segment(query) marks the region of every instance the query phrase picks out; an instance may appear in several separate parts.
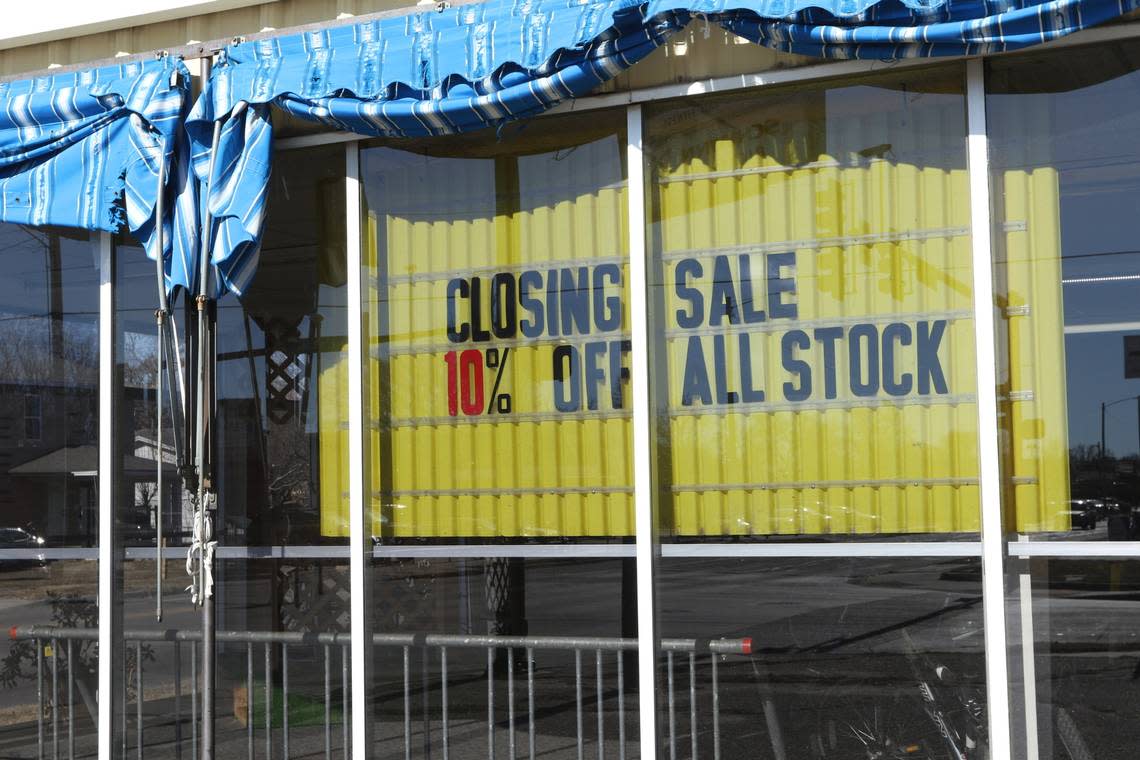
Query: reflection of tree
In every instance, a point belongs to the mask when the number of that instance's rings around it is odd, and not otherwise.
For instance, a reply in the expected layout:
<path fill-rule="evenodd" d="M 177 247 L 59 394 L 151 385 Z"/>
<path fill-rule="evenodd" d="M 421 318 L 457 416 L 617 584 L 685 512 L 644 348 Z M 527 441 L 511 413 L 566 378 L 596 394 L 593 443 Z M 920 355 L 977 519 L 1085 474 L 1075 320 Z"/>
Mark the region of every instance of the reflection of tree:
<path fill-rule="evenodd" d="M 50 348 L 50 321 L 46 316 L 0 316 L 0 381 L 33 385 L 59 385 L 95 387 L 98 379 L 98 343 L 97 328 L 94 324 L 76 323 L 65 323 L 61 348 L 62 364 L 58 364 Z"/>
<path fill-rule="evenodd" d="M 98 681 L 98 641 L 93 639 L 73 640 L 70 661 L 67 655 L 66 640 L 56 640 L 50 656 L 58 658 L 56 665 L 62 682 L 67 683 L 68 668 L 73 668 L 72 676 L 83 703 L 93 723 L 97 722 L 96 688 Z M 64 593 L 48 590 L 46 594 L 51 608 L 51 626 L 69 629 L 95 629 L 98 625 L 98 606 L 92 598 L 74 593 Z M 37 640 L 22 639 L 13 642 L 6 657 L 0 663 L 0 685 L 10 689 L 22 681 L 31 681 L 37 678 Z M 134 698 L 135 671 L 139 664 L 135 648 L 124 646 L 123 654 L 125 665 L 123 674 L 128 699 Z M 142 646 L 141 653 L 143 662 L 154 661 L 155 657 L 151 646 Z M 45 712 L 51 710 L 50 695 L 43 701 Z M 46 647 L 52 641 L 40 638 L 39 644 Z M 42 665 L 45 669 L 52 666 L 45 656 Z"/>
<path fill-rule="evenodd" d="M 1140 491 L 1140 456 L 1119 456 L 1111 449 L 1103 449 L 1098 445 L 1077 444 L 1069 448 L 1069 460 L 1072 488 L 1072 496 L 1076 498 L 1104 500 L 1107 511 L 1121 511 L 1137 504 L 1137 495 Z"/>
<path fill-rule="evenodd" d="M 288 516 L 296 511 L 311 509 L 315 499 L 315 491 L 311 471 L 311 460 L 310 439 L 300 421 L 296 420 L 285 424 L 271 426 L 272 434 L 268 436 L 268 478 L 267 483 L 268 495 L 273 513 L 286 518 L 285 530 L 289 531 Z"/>

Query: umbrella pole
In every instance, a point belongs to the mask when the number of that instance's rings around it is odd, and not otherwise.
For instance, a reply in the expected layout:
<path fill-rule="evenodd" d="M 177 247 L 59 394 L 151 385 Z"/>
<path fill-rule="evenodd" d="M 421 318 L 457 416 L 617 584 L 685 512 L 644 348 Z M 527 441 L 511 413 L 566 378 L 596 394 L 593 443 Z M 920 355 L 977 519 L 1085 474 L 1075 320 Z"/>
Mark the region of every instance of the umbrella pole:
<path fill-rule="evenodd" d="M 163 379 L 165 344 L 164 328 L 169 309 L 164 270 L 164 196 L 166 173 L 166 158 L 165 141 L 161 141 L 159 160 L 155 214 L 156 266 L 159 306 L 155 313 L 157 329 L 156 408 L 156 524 L 156 621 L 161 623 L 163 615 L 163 498 L 164 491 L 163 474 L 164 457 L 163 448 Z"/>
<path fill-rule="evenodd" d="M 206 440 L 209 414 L 209 396 L 206 392 L 206 384 L 214 376 L 210 370 L 209 305 L 208 287 L 210 258 L 212 253 L 212 224 L 208 194 L 213 185 L 216 156 L 220 137 L 221 123 L 215 119 L 208 175 L 207 195 L 203 220 L 202 252 L 199 258 L 199 293 L 196 300 L 198 312 L 198 346 L 196 443 L 198 509 L 196 514 L 198 533 L 200 540 L 200 559 L 198 569 L 198 599 L 202 609 L 202 701 L 201 760 L 214 760 L 215 625 L 212 572 L 213 552 L 212 522 L 207 501 L 207 467 Z M 203 73 L 208 77 L 208 69 Z"/>

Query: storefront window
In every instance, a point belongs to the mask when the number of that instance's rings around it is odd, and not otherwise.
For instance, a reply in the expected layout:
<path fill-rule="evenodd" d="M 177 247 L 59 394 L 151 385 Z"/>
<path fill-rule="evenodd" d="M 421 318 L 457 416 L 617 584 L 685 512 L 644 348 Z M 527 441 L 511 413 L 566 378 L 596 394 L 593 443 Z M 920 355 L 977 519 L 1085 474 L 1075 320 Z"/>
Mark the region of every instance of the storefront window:
<path fill-rule="evenodd" d="M 98 354 L 98 303 L 99 263 L 96 245 L 86 232 L 0 224 L 0 602 L 9 632 L 0 643 L 0 686 L 5 694 L 0 712 L 0 742 L 12 757 L 30 757 L 67 745 L 69 725 L 77 753 L 93 753 L 96 742 L 98 648 L 94 636 L 98 621 L 97 590 Z M 57 633 L 36 636 L 35 628 L 53 628 Z M 72 635 L 57 635 L 62 627 Z"/>
<path fill-rule="evenodd" d="M 366 468 L 373 548 L 371 616 L 375 664 L 370 684 L 375 752 L 515 754 L 514 749 L 558 757 L 576 757 L 575 726 L 588 725 L 589 752 L 636 752 L 635 584 L 632 560 L 633 514 L 629 379 L 628 244 L 624 112 L 544 119 L 466 138 L 373 145 L 360 151 L 364 204 L 363 252 L 366 325 Z"/>
<path fill-rule="evenodd" d="M 1140 536 L 1140 326 L 1140 255 L 1133 241 L 1140 232 L 1140 151 L 1125 127 L 1140 115 L 1139 74 L 1128 62 L 1139 48 L 1131 42 L 1073 56 L 1038 56 L 990 65 L 987 104 L 990 129 L 995 208 L 995 287 L 1001 318 L 998 352 L 1002 429 L 1009 529 L 1025 540 L 1133 540 Z"/>
<path fill-rule="evenodd" d="M 1007 575 L 1012 708 L 1015 718 L 1014 757 L 1048 760 L 1129 756 L 1138 739 L 1132 712 L 1136 701 L 1136 561 L 1103 559 L 1105 551 L 1124 557 L 1135 553 L 1125 542 L 1140 539 L 1140 369 L 1136 365 L 1140 344 L 1140 255 L 1134 242 L 1140 231 L 1140 150 L 1128 134 L 1140 114 L 1140 46 L 1130 41 L 1060 54 L 1040 54 L 995 61 L 987 68 L 987 99 L 994 207 L 995 306 L 998 310 L 998 389 L 1008 550 Z M 1096 548 L 1062 541 L 1101 542 Z"/>
<path fill-rule="evenodd" d="M 216 428 L 212 437 L 217 508 L 213 526 L 218 544 L 213 574 L 218 635 L 215 698 L 216 754 L 245 756 L 250 743 L 267 756 L 325 745 L 341 757 L 345 746 L 345 697 L 348 681 L 349 590 L 347 541 L 338 523 L 329 524 L 347 498 L 346 415 L 338 411 L 348 391 L 341 370 L 347 348 L 345 302 L 344 150 L 334 146 L 276 155 L 258 275 L 244 295 L 225 295 L 217 304 Z M 116 248 L 116 365 L 122 384 L 117 401 L 119 463 L 116 507 L 123 549 L 122 610 L 127 631 L 121 654 L 126 679 L 115 703 L 116 753 L 168 757 L 191 756 L 200 750 L 197 705 L 202 681 L 201 610 L 190 602 L 184 561 L 194 525 L 195 503 L 179 479 L 187 434 L 177 435 L 165 404 L 162 456 L 165 482 L 162 504 L 164 567 L 160 582 L 155 561 L 157 531 L 156 404 L 157 338 L 154 312 L 157 296 L 154 265 L 137 247 L 123 243 Z M 190 319 L 184 292 L 176 302 L 175 324 L 184 354 Z M 156 589 L 162 585 L 161 617 Z"/>
<path fill-rule="evenodd" d="M 658 670 L 660 736 L 671 757 L 756 755 L 764 758 L 987 757 L 980 564 L 967 556 L 922 559 L 920 545 L 978 539 L 979 515 L 975 354 L 962 69 L 954 67 L 927 73 L 647 108 L 645 150 L 656 511 L 661 554 L 655 585 L 663 664 Z M 707 648 L 689 656 L 670 651 L 674 642 L 688 638 Z"/>
<path fill-rule="evenodd" d="M 1140 728 L 1132 718 L 1140 693 L 1137 658 L 1140 617 L 1140 564 L 1133 560 L 1012 558 L 1011 574 L 1011 656 L 1013 665 L 1011 705 L 1015 718 L 1013 757 L 1046 760 L 1129 757 L 1140 738 Z"/>
<path fill-rule="evenodd" d="M 961 71 L 767 95 L 660 106 L 649 111 L 646 130 L 651 346 L 655 395 L 659 526 L 663 541 L 792 539 L 833 540 L 889 535 L 941 539 L 976 537 L 979 526 L 977 440 L 970 242 Z"/>
<path fill-rule="evenodd" d="M 664 559 L 656 584 L 659 601 L 658 625 L 665 657 L 659 675 L 659 731 L 663 757 L 757 757 L 765 760 L 895 758 L 988 758 L 980 562 L 971 558 L 751 558 L 705 557 Z M 679 642 L 698 641 L 697 652 L 675 651 Z"/>

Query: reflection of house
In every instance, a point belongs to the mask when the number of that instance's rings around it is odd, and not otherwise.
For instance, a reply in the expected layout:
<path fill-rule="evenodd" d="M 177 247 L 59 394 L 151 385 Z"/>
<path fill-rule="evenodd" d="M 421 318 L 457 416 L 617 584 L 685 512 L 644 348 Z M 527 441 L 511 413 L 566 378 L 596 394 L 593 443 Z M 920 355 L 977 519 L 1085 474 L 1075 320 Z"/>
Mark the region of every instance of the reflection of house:
<path fill-rule="evenodd" d="M 96 525 L 97 421 L 97 390 L 92 386 L 37 383 L 0 383 L 0 525 L 28 527 L 54 544 L 73 537 L 81 543 L 90 543 Z"/>
<path fill-rule="evenodd" d="M 124 528 L 129 531 L 138 531 L 140 539 L 151 538 L 155 527 L 155 512 L 157 441 L 152 437 L 136 434 L 133 443 L 134 455 L 125 455 L 123 463 L 125 480 L 133 485 L 133 508 L 129 516 L 123 516 Z M 175 447 L 168 442 L 172 439 L 172 433 L 168 428 L 164 433 L 164 441 L 162 446 L 164 505 L 163 534 L 168 543 L 182 543 L 181 539 L 189 535 L 193 530 L 194 511 L 187 492 L 183 489 L 177 469 L 177 459 Z"/>
<path fill-rule="evenodd" d="M 97 390 L 91 386 L 0 382 L 0 527 L 24 527 L 47 540 L 49 545 L 95 545 L 97 519 L 98 427 Z M 125 489 L 118 501 L 131 503 L 119 511 L 124 540 L 130 543 L 153 541 L 156 469 L 154 436 L 134 435 L 118 464 L 122 469 L 119 481 Z M 163 443 L 165 506 L 164 530 L 170 542 L 177 542 L 190 531 L 194 511 L 185 500 L 177 472 L 173 447 Z M 143 389 L 127 389 L 127 408 L 142 414 L 154 414 Z"/>

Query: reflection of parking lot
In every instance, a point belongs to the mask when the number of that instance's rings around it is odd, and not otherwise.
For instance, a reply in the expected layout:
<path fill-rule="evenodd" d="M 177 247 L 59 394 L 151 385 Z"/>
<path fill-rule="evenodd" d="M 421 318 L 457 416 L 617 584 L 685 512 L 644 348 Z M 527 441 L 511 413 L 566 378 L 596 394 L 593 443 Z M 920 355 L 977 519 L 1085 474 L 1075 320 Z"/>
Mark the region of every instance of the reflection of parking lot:
<path fill-rule="evenodd" d="M 662 636 L 752 637 L 755 657 L 729 656 L 718 659 L 719 730 L 724 758 L 774 758 L 780 741 L 787 757 L 816 757 L 821 746 L 833 746 L 833 758 L 856 727 L 878 719 L 883 734 L 915 741 L 933 741 L 917 683 L 938 668 L 954 673 L 953 689 L 943 699 L 954 725 L 967 729 L 966 698 L 982 695 L 984 669 L 978 564 L 972 559 L 664 559 L 658 601 Z M 1077 562 L 1051 574 L 1055 592 L 1034 602 L 1037 690 L 1043 759 L 1047 757 L 1056 705 L 1067 710 L 1096 758 L 1125 758 L 1140 741 L 1140 728 L 1128 716 L 1140 697 L 1140 593 L 1125 575 L 1114 591 L 1111 571 Z M 620 594 L 599 593 L 616 585 L 613 562 L 567 561 L 532 563 L 527 574 L 527 618 L 532 636 L 587 632 L 620 635 Z M 539 756 L 575 759 L 577 752 L 578 723 L 575 662 L 568 655 L 539 654 L 534 667 L 535 733 Z M 486 662 L 474 654 L 452 653 L 449 680 L 449 753 L 465 760 L 488 756 Z M 691 704 L 688 655 L 675 657 L 672 734 L 667 690 L 662 697 L 662 732 L 687 757 L 695 724 L 698 754 L 712 756 L 714 729 L 709 655 L 697 657 Z M 94 588 L 89 563 L 57 563 L 47 571 L 31 568 L 0 572 L 0 609 L 6 622 L 51 623 L 53 603 L 42 594 L 48 585 L 81 594 Z M 148 757 L 174 757 L 173 662 L 169 649 L 160 649 L 146 667 L 144 716 Z M 421 757 L 442 752 L 441 683 L 437 659 L 424 672 L 416 661 L 411 690 L 412 754 Z M 0 706 L 0 757 L 35 756 L 35 683 L 24 678 L 5 690 Z M 404 739 L 402 662 L 378 657 L 375 722 L 377 751 L 401 753 Z M 235 687 L 244 682 L 244 656 L 221 659 L 218 726 L 221 751 L 244 755 L 246 733 L 234 716 Z M 602 728 L 607 753 L 616 756 L 620 714 L 614 657 L 604 665 Z M 296 693 L 320 701 L 324 675 L 321 659 L 298 649 L 291 660 L 290 678 Z M 598 714 L 593 653 L 587 654 L 583 670 L 583 741 L 587 754 L 596 752 Z M 151 626 L 150 566 L 139 566 L 128 585 L 128 626 Z M 324 756 L 324 731 L 320 721 L 298 721 L 290 729 L 292 756 Z M 502 672 L 495 681 L 495 744 L 500 757 L 509 754 L 508 684 Z M 519 667 L 514 694 L 517 752 L 526 753 L 530 715 L 524 668 Z M 176 572 L 172 574 L 165 627 L 194 627 L 198 616 L 185 602 Z M 624 706 L 627 749 L 636 753 L 636 698 L 633 673 L 627 671 Z M 81 719 L 77 756 L 94 753 L 93 728 Z M 183 664 L 184 710 L 188 712 L 189 672 Z M 189 750 L 189 714 L 182 716 L 184 749 Z M 259 721 L 255 753 L 264 756 L 264 733 Z M 334 747 L 340 747 L 339 717 L 332 733 Z M 246 588 L 228 592 L 256 600 Z M 274 737 L 280 751 L 281 727 L 275 724 Z M 133 711 L 128 725 L 133 746 Z M 0 641 L 0 659 L 9 650 Z M 668 682 L 662 659 L 662 686 Z"/>

